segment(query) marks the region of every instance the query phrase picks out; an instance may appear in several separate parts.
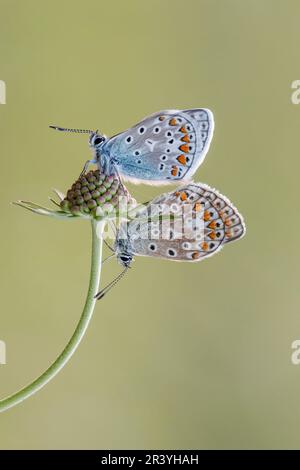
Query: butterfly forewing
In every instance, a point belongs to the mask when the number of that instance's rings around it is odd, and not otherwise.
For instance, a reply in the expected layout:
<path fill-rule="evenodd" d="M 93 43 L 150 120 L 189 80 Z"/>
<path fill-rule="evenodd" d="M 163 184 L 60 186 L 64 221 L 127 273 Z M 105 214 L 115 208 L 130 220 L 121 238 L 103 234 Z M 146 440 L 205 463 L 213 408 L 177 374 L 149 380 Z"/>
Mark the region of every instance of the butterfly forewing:
<path fill-rule="evenodd" d="M 127 226 L 129 242 L 133 255 L 150 256 L 181 261 L 198 261 L 215 253 L 221 249 L 224 244 L 242 237 L 246 231 L 242 217 L 228 199 L 215 190 L 206 185 L 199 183 L 192 183 L 173 192 L 163 194 L 154 200 L 133 220 L 129 222 Z"/>
<path fill-rule="evenodd" d="M 128 130 L 113 137 L 104 144 L 102 151 L 111 159 L 115 161 L 119 172 L 126 179 L 130 179 L 136 182 L 142 182 L 150 184 L 166 184 L 182 180 L 189 180 L 204 159 L 207 152 L 213 135 L 214 123 L 211 111 L 199 108 L 191 110 L 164 110 L 149 116 Z"/>

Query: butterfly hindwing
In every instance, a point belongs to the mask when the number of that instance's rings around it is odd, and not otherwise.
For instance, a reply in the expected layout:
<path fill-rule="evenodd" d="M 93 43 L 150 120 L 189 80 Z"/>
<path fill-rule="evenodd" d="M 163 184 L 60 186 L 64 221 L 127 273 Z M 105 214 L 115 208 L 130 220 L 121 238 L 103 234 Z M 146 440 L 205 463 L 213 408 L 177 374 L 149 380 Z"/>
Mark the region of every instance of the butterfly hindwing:
<path fill-rule="evenodd" d="M 189 180 L 204 159 L 207 152 L 213 135 L 214 123 L 211 111 L 199 108 L 191 110 L 164 110 L 147 117 L 131 128 L 111 138 L 103 145 L 102 152 L 115 162 L 119 172 L 125 179 L 152 184 L 167 184 L 181 180 Z"/>
<path fill-rule="evenodd" d="M 181 261 L 198 261 L 219 251 L 224 244 L 242 237 L 245 232 L 245 226 L 242 217 L 228 199 L 215 190 L 206 185 L 199 183 L 192 183 L 173 192 L 165 193 L 151 201 L 138 216 L 127 224 L 129 242 L 133 255 L 150 256 Z M 171 213 L 171 222 L 169 216 Z"/>

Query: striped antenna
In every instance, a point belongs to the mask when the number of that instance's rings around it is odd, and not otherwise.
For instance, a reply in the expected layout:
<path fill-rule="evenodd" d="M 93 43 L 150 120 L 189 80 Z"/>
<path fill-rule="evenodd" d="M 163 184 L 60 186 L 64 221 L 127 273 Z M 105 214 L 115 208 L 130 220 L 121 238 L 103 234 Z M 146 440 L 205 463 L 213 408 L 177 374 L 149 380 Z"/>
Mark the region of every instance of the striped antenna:
<path fill-rule="evenodd" d="M 63 132 L 83 133 L 86 133 L 91 134 L 95 132 L 91 130 L 82 129 L 78 129 L 66 128 L 55 126 L 50 125 L 49 127 L 55 130 L 57 130 Z"/>
<path fill-rule="evenodd" d="M 97 294 L 93 297 L 98 300 L 102 299 L 107 292 L 118 283 L 127 272 L 129 268 L 130 267 L 125 267 L 125 269 L 111 282 L 104 288 L 97 293 Z"/>

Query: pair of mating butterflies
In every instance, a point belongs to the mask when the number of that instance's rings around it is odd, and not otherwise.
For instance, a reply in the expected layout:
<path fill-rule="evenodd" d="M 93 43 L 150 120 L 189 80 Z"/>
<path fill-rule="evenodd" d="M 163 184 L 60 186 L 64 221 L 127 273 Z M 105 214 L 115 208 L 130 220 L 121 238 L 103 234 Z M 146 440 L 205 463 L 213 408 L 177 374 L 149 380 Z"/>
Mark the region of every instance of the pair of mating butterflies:
<path fill-rule="evenodd" d="M 96 298 L 100 299 L 125 273 L 130 266 L 134 255 L 150 256 L 181 261 L 199 261 L 218 252 L 225 244 L 242 237 L 246 231 L 242 217 L 228 199 L 210 187 L 201 183 L 191 183 L 172 192 L 165 193 L 153 200 L 137 214 L 133 220 L 122 223 L 116 235 L 114 253 L 124 269 L 116 279 L 97 294 Z M 206 156 L 213 134 L 214 127 L 213 114 L 207 109 L 194 109 L 190 110 L 166 110 L 153 114 L 126 131 L 108 139 L 100 133 L 87 130 L 68 129 L 50 126 L 58 130 L 90 134 L 89 142 L 94 154 L 92 159 L 86 163 L 97 163 L 106 174 L 116 173 L 125 179 L 136 183 L 157 184 L 166 184 L 189 181 Z"/>

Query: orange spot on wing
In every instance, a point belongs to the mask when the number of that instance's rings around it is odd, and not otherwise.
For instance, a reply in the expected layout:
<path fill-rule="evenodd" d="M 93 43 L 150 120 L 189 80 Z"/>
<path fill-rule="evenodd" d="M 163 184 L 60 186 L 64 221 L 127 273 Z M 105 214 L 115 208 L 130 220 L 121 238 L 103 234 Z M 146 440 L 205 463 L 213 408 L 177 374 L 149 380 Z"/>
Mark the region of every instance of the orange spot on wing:
<path fill-rule="evenodd" d="M 171 118 L 173 119 L 170 119 L 169 123 L 171 126 L 175 126 L 177 124 L 177 120 L 175 118 Z"/>
<path fill-rule="evenodd" d="M 161 121 L 162 121 L 166 118 L 164 116 L 160 116 L 159 119 Z"/>
<path fill-rule="evenodd" d="M 216 234 L 213 230 L 208 236 L 213 240 L 216 238 Z"/>
<path fill-rule="evenodd" d="M 177 176 L 178 171 L 178 167 L 177 166 L 173 166 L 171 172 L 171 173 L 173 176 Z"/>
<path fill-rule="evenodd" d="M 208 248 L 208 246 L 207 242 L 203 242 L 202 244 L 202 248 L 205 252 Z"/>
<path fill-rule="evenodd" d="M 206 210 L 204 213 L 204 220 L 207 221 L 211 218 L 209 211 Z"/>
<path fill-rule="evenodd" d="M 183 191 L 180 196 L 182 201 L 188 200 L 187 199 L 187 194 Z"/>
<path fill-rule="evenodd" d="M 199 202 L 195 203 L 195 204 L 193 209 L 197 212 L 198 212 L 200 211 L 202 206 L 200 202 Z"/>
<path fill-rule="evenodd" d="M 178 130 L 183 133 L 187 133 L 187 131 L 185 127 L 186 126 L 183 126 Z"/>
<path fill-rule="evenodd" d="M 180 192 L 178 191 L 177 192 L 176 190 L 175 195 L 177 198 L 180 194 Z"/>
<path fill-rule="evenodd" d="M 194 252 L 192 255 L 192 259 L 198 259 L 200 256 L 200 252 Z"/>
<path fill-rule="evenodd" d="M 190 141 L 189 136 L 186 134 L 185 136 L 181 138 L 181 142 L 182 141 L 189 143 Z"/>
<path fill-rule="evenodd" d="M 215 229 L 216 225 L 216 223 L 217 222 L 213 221 L 208 225 L 209 228 L 214 229 Z"/>
<path fill-rule="evenodd" d="M 180 146 L 179 149 L 185 153 L 188 153 L 189 151 L 189 146 L 186 144 L 184 144 Z"/>
<path fill-rule="evenodd" d="M 181 154 L 181 155 L 177 157 L 177 159 L 179 162 L 180 163 L 183 165 L 186 165 L 186 158 L 184 154 Z"/>
<path fill-rule="evenodd" d="M 225 221 L 225 225 L 228 226 L 232 225 L 231 224 L 231 220 L 230 219 L 226 219 Z"/>

